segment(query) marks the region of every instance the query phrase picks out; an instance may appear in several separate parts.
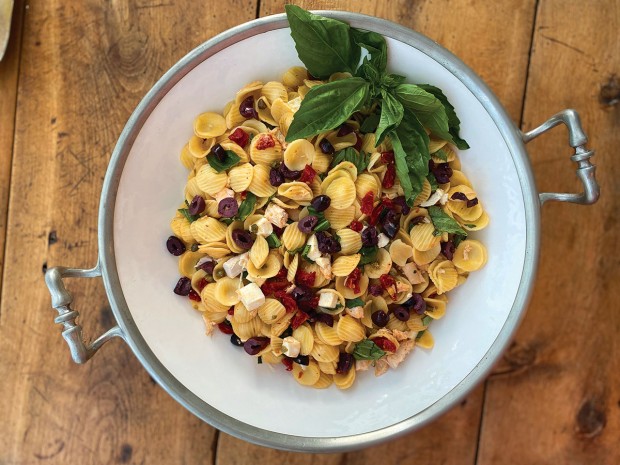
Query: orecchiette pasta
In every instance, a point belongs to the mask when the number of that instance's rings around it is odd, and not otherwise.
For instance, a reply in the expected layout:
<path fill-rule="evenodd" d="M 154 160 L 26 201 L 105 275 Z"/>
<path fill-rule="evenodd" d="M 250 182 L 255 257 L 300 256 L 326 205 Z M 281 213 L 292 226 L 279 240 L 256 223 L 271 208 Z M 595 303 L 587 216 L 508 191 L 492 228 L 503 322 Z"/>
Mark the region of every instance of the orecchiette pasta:
<path fill-rule="evenodd" d="M 332 128 L 312 137 L 288 141 L 285 136 L 310 89 L 324 82 L 309 77 L 305 69 L 297 66 L 287 70 L 280 81 L 248 83 L 220 113 L 205 112 L 195 117 L 192 135 L 180 151 L 180 162 L 190 171 L 180 199 L 185 200 L 169 223 L 173 234 L 167 241 L 168 250 L 178 257 L 178 271 L 181 277 L 173 292 L 189 297 L 192 307 L 202 314 L 209 335 L 216 326 L 249 354 L 269 364 L 283 364 L 299 384 L 324 390 L 333 384 L 341 390 L 353 386 L 357 372 L 373 362 L 376 375 L 398 366 L 414 346 L 430 349 L 435 342 L 428 328 L 432 321 L 446 316 L 448 298 L 446 293 L 465 282 L 469 274 L 485 266 L 488 251 L 480 241 L 465 237 L 468 231 L 477 231 L 489 225 L 489 218 L 469 179 L 462 170 L 457 148 L 432 133 L 428 142 L 431 170 L 406 205 L 400 179 L 394 179 L 394 155 L 389 135 L 377 145 L 376 134 L 365 129 L 368 115 L 379 110 L 373 107 L 353 115 L 340 127 Z M 351 75 L 336 72 L 328 81 L 333 82 Z M 434 175 L 440 165 L 442 176 Z"/>

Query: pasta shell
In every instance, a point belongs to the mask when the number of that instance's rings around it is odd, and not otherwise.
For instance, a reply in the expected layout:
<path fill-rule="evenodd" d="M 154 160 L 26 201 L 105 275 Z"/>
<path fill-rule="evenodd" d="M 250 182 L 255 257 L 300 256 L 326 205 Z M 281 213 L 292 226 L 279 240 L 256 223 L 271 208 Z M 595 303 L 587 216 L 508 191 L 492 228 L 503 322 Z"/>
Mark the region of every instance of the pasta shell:
<path fill-rule="evenodd" d="M 286 310 L 283 304 L 277 300 L 271 298 L 267 298 L 264 304 L 258 308 L 258 317 L 265 323 L 270 325 L 275 323 L 285 316 Z"/>
<path fill-rule="evenodd" d="M 347 228 L 343 228 L 345 229 L 341 229 L 336 233 L 340 240 L 341 253 L 345 255 L 349 255 L 358 252 L 362 246 L 362 242 L 360 233 Z"/>
<path fill-rule="evenodd" d="M 365 329 L 360 321 L 348 315 L 344 315 L 338 321 L 336 330 L 337 330 L 338 337 L 344 341 L 359 342 L 365 338 Z"/>
<path fill-rule="evenodd" d="M 272 126 L 277 126 L 277 121 L 273 117 L 271 113 L 271 105 L 268 100 L 264 97 L 260 97 L 256 103 L 257 113 L 260 120 Z"/>
<path fill-rule="evenodd" d="M 333 375 L 333 381 L 336 386 L 342 390 L 349 389 L 353 384 L 355 380 L 356 375 L 356 371 L 353 367 L 347 373 L 343 374 L 337 374 Z"/>
<path fill-rule="evenodd" d="M 253 176 L 254 171 L 251 163 L 244 163 L 234 167 L 229 171 L 228 176 L 230 184 L 230 188 L 234 191 L 239 193 L 247 190 L 251 183 Z"/>
<path fill-rule="evenodd" d="M 288 182 L 281 184 L 278 188 L 278 195 L 285 197 L 294 201 L 300 205 L 309 205 L 314 196 L 312 191 L 310 187 L 304 182 Z"/>
<path fill-rule="evenodd" d="M 321 371 L 318 381 L 314 384 L 312 386 L 313 388 L 318 389 L 324 389 L 328 388 L 332 385 L 333 381 L 332 375 L 322 372 Z"/>
<path fill-rule="evenodd" d="M 235 105 L 232 107 L 238 107 L 248 96 L 253 96 L 255 101 L 256 101 L 260 94 L 263 84 L 261 81 L 253 81 L 245 86 L 237 92 L 235 100 Z"/>
<path fill-rule="evenodd" d="M 284 153 L 284 164 L 291 170 L 303 170 L 306 165 L 311 165 L 313 161 L 315 153 L 314 145 L 305 139 L 299 139 L 289 143 Z"/>
<path fill-rule="evenodd" d="M 240 300 L 237 291 L 241 286 L 241 281 L 237 278 L 224 277 L 216 282 L 214 292 L 214 296 L 217 301 L 218 302 L 229 307 L 236 305 Z"/>
<path fill-rule="evenodd" d="M 276 162 L 282 160 L 282 147 L 280 142 L 270 133 L 262 133 L 253 138 L 250 144 L 250 156 L 252 161 L 257 164 L 267 165 L 271 165 Z M 273 122 L 275 126 L 277 123 Z"/>
<path fill-rule="evenodd" d="M 257 309 L 250 312 L 245 306 L 242 302 L 238 302 L 234 307 L 233 319 L 239 323 L 246 323 L 250 321 L 257 315 L 258 311 Z"/>
<path fill-rule="evenodd" d="M 410 232 L 410 237 L 414 248 L 420 251 L 426 251 L 436 246 L 440 241 L 442 237 L 434 235 L 435 229 L 434 225 L 430 223 L 420 223 L 413 227 Z"/>
<path fill-rule="evenodd" d="M 201 167 L 196 176 L 196 182 L 201 190 L 213 197 L 223 189 L 226 187 L 228 179 L 226 172 L 217 173 L 209 164 L 206 164 Z"/>
<path fill-rule="evenodd" d="M 300 365 L 296 363 L 293 364 L 293 368 L 292 373 L 293 377 L 299 384 L 307 386 L 311 386 L 315 384 L 319 381 L 320 375 L 320 371 L 317 363 L 311 360 L 308 366 L 302 369 Z"/>
<path fill-rule="evenodd" d="M 247 270 L 250 275 L 255 278 L 262 278 L 266 279 L 275 276 L 279 272 L 282 267 L 282 259 L 280 255 L 276 253 L 270 252 L 264 265 L 260 268 L 255 267 L 251 260 L 247 263 Z"/>
<path fill-rule="evenodd" d="M 482 215 L 483 211 L 481 203 L 479 202 L 475 205 L 471 207 L 467 207 L 467 202 L 462 200 L 456 200 L 451 197 L 456 193 L 462 193 L 470 200 L 476 198 L 476 193 L 469 187 L 462 185 L 453 187 L 448 192 L 449 199 L 447 203 L 447 208 L 465 221 L 473 221 L 477 219 Z"/>
<path fill-rule="evenodd" d="M 296 274 L 298 269 L 299 261 L 299 254 L 295 254 L 289 265 L 287 272 L 287 280 L 292 283 L 294 282 Z"/>
<path fill-rule="evenodd" d="M 337 231 L 350 225 L 354 218 L 355 212 L 355 207 L 351 206 L 345 209 L 337 209 L 330 206 L 324 213 L 325 217 L 330 223 L 331 228 Z"/>
<path fill-rule="evenodd" d="M 350 178 L 342 177 L 333 181 L 326 190 L 326 195 L 331 198 L 331 208 L 341 210 L 352 206 L 356 198 L 356 190 L 355 185 Z"/>
<path fill-rule="evenodd" d="M 205 255 L 197 252 L 185 251 L 179 258 L 178 264 L 179 274 L 186 277 L 191 278 L 196 271 L 195 267 L 197 262 Z"/>
<path fill-rule="evenodd" d="M 426 298 L 424 299 L 427 305 L 425 313 L 427 315 L 434 319 L 438 319 L 442 318 L 445 314 L 447 304 L 446 300 L 441 299 L 438 297 L 444 297 L 443 295 L 441 296 L 437 296 L 437 298 Z"/>
<path fill-rule="evenodd" d="M 465 221 L 459 218 L 459 221 L 462 225 L 465 230 L 471 231 L 475 231 L 480 230 L 488 226 L 489 222 L 489 217 L 485 211 L 483 211 L 481 216 L 477 219 L 472 221 Z"/>
<path fill-rule="evenodd" d="M 288 101 L 288 93 L 286 87 L 282 83 L 275 81 L 271 81 L 264 84 L 261 90 L 261 95 L 266 98 L 270 105 L 277 99 L 281 99 L 283 101 Z"/>
<path fill-rule="evenodd" d="M 232 231 L 239 229 L 244 229 L 243 222 L 237 221 L 233 221 L 228 227 L 226 231 L 226 243 L 228 247 L 233 253 L 240 254 L 244 253 L 246 250 L 238 246 L 232 237 Z"/>
<path fill-rule="evenodd" d="M 418 195 L 416 197 L 413 202 L 413 206 L 418 206 L 422 203 L 427 201 L 430 197 L 431 196 L 432 188 L 428 180 L 424 179 L 422 187 L 422 189 Z"/>
<path fill-rule="evenodd" d="M 276 98 L 271 104 L 271 112 L 275 120 L 279 122 L 283 117 L 289 114 L 293 115 L 293 112 L 289 106 L 285 103 L 287 99 Z"/>
<path fill-rule="evenodd" d="M 487 258 L 487 251 L 483 244 L 475 240 L 463 240 L 458 246 L 455 251 L 452 262 L 461 270 L 469 272 L 478 270 L 486 264 Z"/>
<path fill-rule="evenodd" d="M 336 363 L 334 362 L 318 362 L 319 367 L 322 373 L 329 374 L 333 375 L 336 374 Z"/>
<path fill-rule="evenodd" d="M 253 166 L 253 176 L 250 184 L 247 190 L 253 193 L 259 197 L 269 197 L 276 192 L 276 188 L 272 186 L 269 180 L 269 174 L 270 170 L 269 166 L 258 164 Z"/>
<path fill-rule="evenodd" d="M 339 356 L 339 350 L 337 346 L 332 346 L 324 344 L 319 343 L 315 341 L 313 348 L 310 355 L 318 362 L 334 362 L 338 360 Z"/>
<path fill-rule="evenodd" d="M 300 355 L 309 355 L 313 349 L 314 343 L 314 336 L 312 330 L 308 324 L 304 324 L 293 330 L 292 337 L 300 342 Z"/>
<path fill-rule="evenodd" d="M 438 139 L 433 139 L 431 138 L 429 142 L 429 153 L 432 154 L 443 148 L 447 143 L 447 141 Z"/>
<path fill-rule="evenodd" d="M 335 281 L 335 287 L 338 292 L 343 295 L 345 299 L 353 299 L 361 296 L 368 290 L 369 279 L 367 274 L 362 274 L 360 281 L 360 291 L 356 292 L 352 289 L 348 288 L 345 284 L 346 277 L 337 277 Z"/>
<path fill-rule="evenodd" d="M 339 337 L 337 332 L 336 327 L 331 327 L 321 322 L 317 322 L 314 327 L 317 337 L 321 343 L 332 346 L 338 346 L 343 343 L 343 340 Z"/>
<path fill-rule="evenodd" d="M 277 337 L 281 335 L 288 328 L 293 317 L 295 313 L 287 313 L 285 316 L 270 327 L 270 333 L 271 337 Z"/>
<path fill-rule="evenodd" d="M 191 232 L 191 226 L 189 222 L 183 217 L 176 217 L 171 220 L 170 226 L 175 236 L 180 238 L 186 243 L 190 243 L 194 240 L 193 236 Z"/>
<path fill-rule="evenodd" d="M 210 313 L 214 313 L 227 312 L 230 307 L 218 301 L 215 296 L 216 283 L 210 283 L 205 286 L 201 292 L 201 299 L 205 306 L 205 310 Z"/>
<path fill-rule="evenodd" d="M 195 160 L 193 154 L 190 152 L 188 144 L 186 144 L 181 151 L 180 156 L 180 160 L 184 167 L 185 167 L 190 170 L 193 169 Z"/>
<path fill-rule="evenodd" d="M 437 258 L 441 251 L 441 246 L 439 242 L 435 246 L 428 250 L 423 252 L 413 248 L 413 261 L 418 265 L 426 265 L 430 263 Z"/>
<path fill-rule="evenodd" d="M 420 346 L 422 348 L 429 349 L 433 348 L 434 344 L 434 339 L 430 331 L 426 330 L 422 333 L 422 334 L 420 338 L 416 340 L 416 345 Z"/>
<path fill-rule="evenodd" d="M 306 244 L 306 235 L 299 230 L 297 222 L 293 222 L 286 227 L 282 235 L 281 240 L 284 246 L 288 250 L 294 250 L 299 248 Z"/>
<path fill-rule="evenodd" d="M 364 272 L 369 278 L 376 279 L 385 274 L 389 273 L 392 267 L 392 259 L 389 252 L 381 248 L 378 250 L 376 262 L 368 264 L 364 266 Z"/>
<path fill-rule="evenodd" d="M 451 184 L 456 186 L 463 185 L 473 189 L 473 187 L 469 180 L 462 171 L 460 171 L 454 168 L 452 176 L 450 178 Z"/>
<path fill-rule="evenodd" d="M 362 199 L 369 192 L 373 193 L 374 198 L 379 198 L 381 190 L 381 186 L 378 179 L 374 175 L 367 173 L 363 173 L 357 177 L 357 180 L 355 181 L 356 193 L 358 199 Z"/>
<path fill-rule="evenodd" d="M 355 254 L 353 255 L 347 255 L 341 256 L 335 259 L 332 265 L 332 273 L 336 276 L 348 276 L 357 266 L 361 258 L 361 254 Z"/>
<path fill-rule="evenodd" d="M 192 136 L 189 141 L 187 146 L 190 153 L 194 158 L 202 158 L 206 156 L 209 152 L 215 143 L 215 140 L 210 138 L 206 139 L 196 136 Z"/>
<path fill-rule="evenodd" d="M 198 251 L 207 255 L 213 258 L 218 259 L 225 257 L 231 253 L 230 249 L 227 247 L 226 243 L 222 242 L 212 242 L 207 244 L 201 245 L 198 247 Z"/>
<path fill-rule="evenodd" d="M 265 263 L 268 257 L 269 253 L 269 246 L 265 238 L 261 235 L 257 235 L 253 245 L 252 246 L 249 253 L 249 257 L 252 262 L 257 269 L 260 269 Z"/>
<path fill-rule="evenodd" d="M 347 175 L 354 183 L 357 179 L 358 174 L 356 165 L 349 161 L 343 161 L 337 165 L 332 169 L 332 173 L 336 174 L 337 173 L 343 173 Z"/>
<path fill-rule="evenodd" d="M 295 88 L 303 84 L 304 80 L 308 78 L 308 74 L 306 69 L 301 66 L 296 66 L 290 68 L 286 71 L 282 77 L 282 81 L 284 85 L 290 88 Z"/>
<path fill-rule="evenodd" d="M 203 113 L 194 119 L 194 133 L 199 137 L 204 139 L 217 137 L 223 135 L 227 128 L 225 118 L 218 113 L 206 112 L 208 113 Z"/>
<path fill-rule="evenodd" d="M 205 216 L 191 223 L 190 228 L 192 234 L 196 241 L 197 242 L 204 244 L 215 242 L 225 241 L 227 228 L 225 224 L 213 218 Z"/>
<path fill-rule="evenodd" d="M 399 239 L 395 240 L 390 244 L 389 251 L 390 256 L 393 262 L 400 266 L 404 266 L 409 259 L 413 256 L 413 249 L 411 246 L 404 243 Z"/>
<path fill-rule="evenodd" d="M 438 294 L 443 294 L 456 287 L 458 274 L 453 262 L 445 259 L 444 261 L 436 261 L 431 264 L 428 271 L 429 277 L 436 287 Z"/>

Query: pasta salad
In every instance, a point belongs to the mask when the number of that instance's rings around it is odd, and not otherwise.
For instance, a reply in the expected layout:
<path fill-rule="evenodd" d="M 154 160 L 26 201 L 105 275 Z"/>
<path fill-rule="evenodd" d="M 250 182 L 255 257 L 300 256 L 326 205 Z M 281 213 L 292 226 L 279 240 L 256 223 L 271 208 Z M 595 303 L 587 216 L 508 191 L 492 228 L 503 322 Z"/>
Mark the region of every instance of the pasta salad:
<path fill-rule="evenodd" d="M 386 74 L 387 46 L 382 36 L 287 5 L 287 12 L 298 53 L 306 67 L 294 66 L 287 70 L 280 81 L 252 82 L 240 89 L 222 113 L 206 112 L 195 117 L 192 136 L 181 152 L 180 160 L 189 171 L 183 202 L 170 224 L 174 235 L 167 239 L 167 250 L 177 257 L 181 277 L 173 290 L 202 314 L 208 335 L 218 330 L 260 363 L 282 365 L 302 385 L 325 388 L 333 384 L 343 390 L 353 385 L 357 372 L 373 368 L 377 376 L 400 364 L 416 346 L 429 350 L 434 344 L 429 325 L 446 314 L 447 292 L 464 283 L 469 273 L 484 267 L 488 256 L 483 244 L 467 235 L 488 225 L 489 219 L 472 185 L 462 170 L 458 152 L 469 147 L 459 136 L 459 121 L 445 95 L 434 86 L 406 84 L 401 76 Z M 309 34 L 344 37 L 349 51 L 317 60 L 307 44 Z M 368 53 L 361 61 L 361 48 Z"/>

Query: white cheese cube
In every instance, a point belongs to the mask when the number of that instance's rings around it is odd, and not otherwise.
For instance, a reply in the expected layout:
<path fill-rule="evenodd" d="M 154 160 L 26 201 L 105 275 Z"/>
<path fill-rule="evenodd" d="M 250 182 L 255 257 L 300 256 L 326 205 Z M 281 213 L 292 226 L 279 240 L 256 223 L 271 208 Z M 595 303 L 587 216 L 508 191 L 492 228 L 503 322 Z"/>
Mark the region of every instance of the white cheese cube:
<path fill-rule="evenodd" d="M 251 230 L 256 225 L 256 234 L 260 236 L 267 237 L 273 233 L 273 228 L 272 224 L 267 219 L 263 217 L 251 226 Z"/>
<path fill-rule="evenodd" d="M 319 300 L 318 305 L 325 308 L 331 308 L 331 309 L 335 308 L 338 303 L 338 298 L 336 294 L 329 292 L 325 292 L 327 293 L 321 293 L 320 296 Z"/>
<path fill-rule="evenodd" d="M 267 207 L 265 211 L 265 218 L 272 224 L 281 228 L 287 226 L 288 214 L 285 210 L 274 203 L 270 203 Z"/>
<path fill-rule="evenodd" d="M 331 262 L 329 257 L 320 257 L 315 259 L 315 263 L 316 263 L 320 270 L 322 275 L 327 279 L 332 279 L 332 271 Z"/>
<path fill-rule="evenodd" d="M 262 291 L 258 285 L 254 283 L 250 283 L 236 291 L 241 301 L 244 305 L 248 311 L 252 311 L 258 308 L 265 303 L 265 297 Z"/>
<path fill-rule="evenodd" d="M 383 233 L 380 233 L 378 236 L 378 242 L 377 246 L 380 248 L 382 248 L 389 244 L 390 239 Z"/>
<path fill-rule="evenodd" d="M 234 198 L 235 194 L 233 190 L 226 188 L 224 188 L 215 195 L 215 199 L 218 204 L 222 200 L 226 198 Z"/>
<path fill-rule="evenodd" d="M 296 357 L 299 355 L 301 347 L 301 342 L 291 336 L 287 336 L 289 337 L 284 338 L 282 344 L 282 353 L 289 357 Z"/>
<path fill-rule="evenodd" d="M 311 260 L 315 261 L 315 263 L 317 259 L 321 257 L 321 253 L 318 248 L 318 241 L 316 237 L 317 236 L 313 234 L 308 240 L 306 244 L 310 246 L 309 253 L 308 251 L 307 257 Z"/>
<path fill-rule="evenodd" d="M 237 277 L 241 274 L 248 262 L 248 253 L 246 253 L 233 257 L 225 262 L 223 266 L 225 272 L 228 277 L 233 278 Z"/>

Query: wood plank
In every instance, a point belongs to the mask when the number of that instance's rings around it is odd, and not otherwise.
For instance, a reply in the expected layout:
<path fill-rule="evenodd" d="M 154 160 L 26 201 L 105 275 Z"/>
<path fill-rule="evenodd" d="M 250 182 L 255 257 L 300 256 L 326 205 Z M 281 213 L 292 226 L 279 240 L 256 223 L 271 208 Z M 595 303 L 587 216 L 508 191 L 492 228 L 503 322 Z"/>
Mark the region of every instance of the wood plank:
<path fill-rule="evenodd" d="M 568 107 L 577 109 L 590 140 L 588 146 L 596 150 L 597 176 L 602 187 L 602 196 L 598 204 L 588 207 L 555 203 L 544 206 L 542 213 L 542 251 L 536 289 L 527 315 L 512 346 L 498 370 L 504 372 L 489 379 L 479 458 L 479 464 L 550 463 L 575 464 L 620 464 L 620 357 L 618 305 L 620 298 L 620 261 L 615 251 L 619 242 L 620 170 L 614 157 L 620 144 L 620 85 L 617 76 L 620 71 L 620 44 L 618 40 L 620 9 L 618 2 L 609 2 L 597 8 L 580 1 L 541 0 L 535 28 L 535 36 L 524 114 L 524 129 L 533 128 L 559 110 Z M 528 145 L 539 189 L 553 192 L 575 192 L 582 189 L 575 177 L 565 130 L 557 129 Z"/>
<path fill-rule="evenodd" d="M 197 419 L 154 384 L 128 348 L 119 341 L 111 342 L 85 366 L 74 366 L 56 325 L 41 270 L 43 265 L 93 266 L 97 253 L 97 212 L 101 186 L 111 151 L 131 111 L 156 80 L 185 53 L 214 34 L 255 16 L 256 1 L 234 0 L 220 3 L 216 15 L 210 3 L 179 0 L 174 3 L 149 1 L 73 2 L 31 0 L 25 18 L 8 231 L 5 278 L 0 319 L 0 405 L 0 464 L 25 464 L 43 461 L 50 464 L 85 463 L 211 463 L 217 432 Z M 114 324 L 100 280 L 69 281 L 86 337 L 93 337 Z M 58 240 L 47 241 L 52 230 Z"/>
<path fill-rule="evenodd" d="M 5 54 L 0 64 L 0 297 L 2 293 L 2 271 L 4 267 L 4 249 L 7 225 L 7 220 L 11 165 L 13 150 L 14 130 L 19 63 L 22 37 L 21 35 L 24 5 L 19 1 L 14 4 L 10 36 Z"/>
<path fill-rule="evenodd" d="M 424 33 L 455 53 L 484 78 L 506 107 L 511 116 L 518 121 L 520 117 L 534 9 L 534 2 L 510 2 L 510 6 L 500 6 L 490 2 L 476 2 L 475 6 L 426 1 L 411 5 L 400 2 L 366 0 L 360 1 L 324 1 L 308 0 L 292 2 L 308 9 L 341 9 L 373 15 L 394 21 Z M 430 425 L 391 442 L 356 452 L 341 455 L 340 463 L 353 465 L 369 463 L 430 463 L 463 464 L 475 462 L 478 436 L 478 426 L 482 411 L 484 386 L 478 386 L 463 403 Z M 283 452 L 252 445 L 244 445 L 241 441 L 223 434 L 218 444 L 217 464 L 270 463 L 292 463 L 296 464 L 333 463 L 338 462 L 338 454 L 323 456 Z M 278 0 L 262 0 L 261 5 L 261 16 L 283 12 L 285 2 Z M 450 438 L 450 447 L 445 447 L 446 438 Z M 504 27 L 506 23 L 512 24 L 510 28 Z"/>

